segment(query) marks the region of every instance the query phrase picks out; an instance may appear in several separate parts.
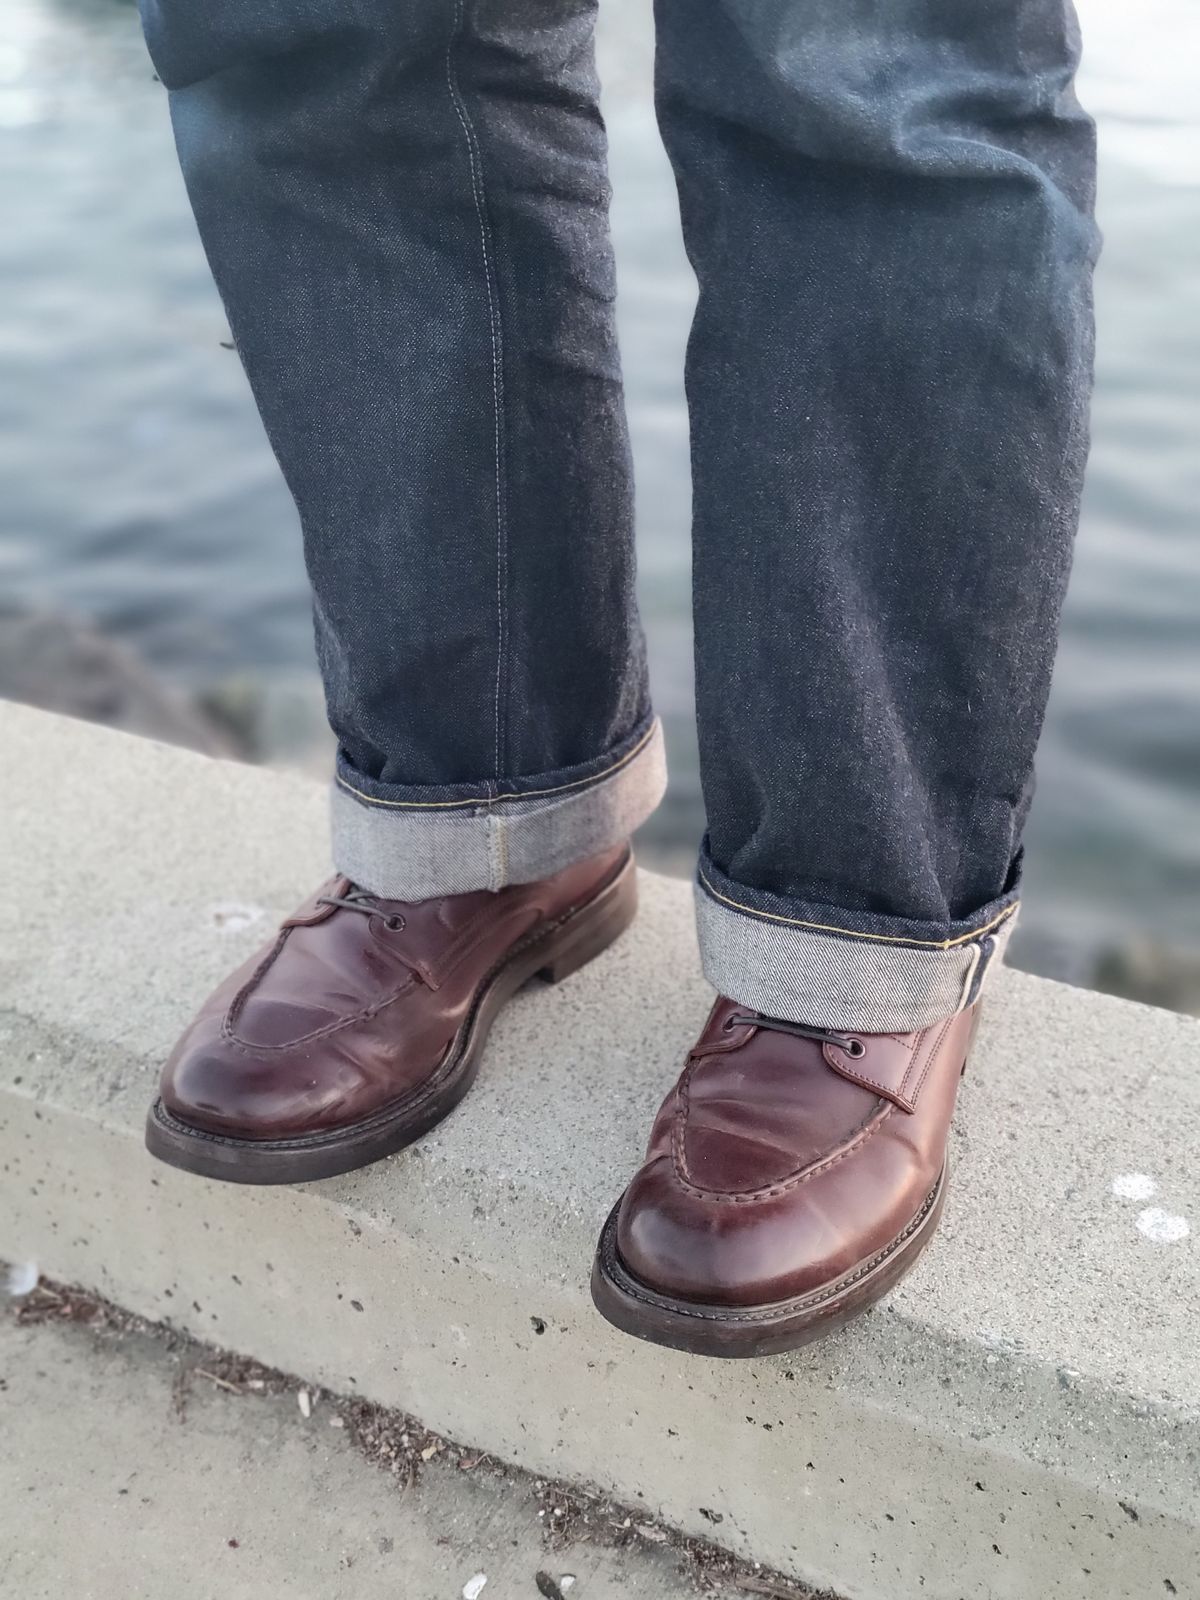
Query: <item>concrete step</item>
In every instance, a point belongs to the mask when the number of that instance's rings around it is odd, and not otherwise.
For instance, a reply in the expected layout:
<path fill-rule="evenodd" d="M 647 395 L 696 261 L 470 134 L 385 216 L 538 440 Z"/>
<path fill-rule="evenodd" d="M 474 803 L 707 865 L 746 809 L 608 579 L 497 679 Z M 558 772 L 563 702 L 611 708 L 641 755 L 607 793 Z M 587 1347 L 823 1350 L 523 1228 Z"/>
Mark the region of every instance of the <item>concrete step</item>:
<path fill-rule="evenodd" d="M 202 1346 L 173 1350 L 147 1334 L 56 1324 L 21 1326 L 0 1314 L 0 1370 L 4 1375 L 4 1447 L 0 1454 L 0 1592 L 25 1600 L 57 1600 L 65 1594 L 95 1600 L 242 1600 L 459 1600 L 464 1593 L 488 1600 L 690 1600 L 708 1567 L 667 1546 L 657 1528 L 627 1535 L 568 1512 L 548 1540 L 545 1519 L 559 1508 L 545 1483 L 458 1453 L 437 1452 L 413 1474 L 383 1472 L 345 1421 L 344 1408 L 320 1395 L 300 1409 L 296 1390 L 257 1389 L 212 1373 Z M 713 1600 L 743 1600 L 747 1590 L 717 1579 Z"/>
<path fill-rule="evenodd" d="M 475 1092 L 444 1127 L 411 1151 L 352 1177 L 296 1189 L 255 1190 L 210 1184 L 157 1166 L 141 1152 L 141 1126 L 159 1063 L 200 996 L 327 872 L 325 797 L 311 782 L 227 764 L 10 706 L 0 712 L 6 893 L 0 906 L 3 1012 L 0 1016 L 0 1255 L 36 1259 L 46 1272 L 340 1392 L 362 1393 L 532 1471 L 596 1485 L 682 1528 L 856 1600 L 1200 1595 L 1200 1365 L 1196 1357 L 1200 1191 L 1200 1026 L 1193 1020 L 1006 972 L 994 986 L 954 1132 L 954 1184 L 940 1241 L 890 1301 L 840 1336 L 788 1358 L 726 1364 L 678 1356 L 623 1339 L 592 1313 L 586 1287 L 596 1230 L 638 1159 L 649 1121 L 710 999 L 697 975 L 688 886 L 645 875 L 638 923 L 603 959 L 559 988 L 524 993 L 499 1021 Z"/>

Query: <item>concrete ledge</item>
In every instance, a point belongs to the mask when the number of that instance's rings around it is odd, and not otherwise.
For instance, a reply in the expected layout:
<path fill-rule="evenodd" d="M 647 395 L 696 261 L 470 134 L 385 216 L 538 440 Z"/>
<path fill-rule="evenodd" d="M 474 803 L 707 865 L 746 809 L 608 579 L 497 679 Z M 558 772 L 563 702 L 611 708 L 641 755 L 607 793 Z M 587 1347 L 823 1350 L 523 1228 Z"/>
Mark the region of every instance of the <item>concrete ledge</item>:
<path fill-rule="evenodd" d="M 180 1341 L 178 1349 L 142 1331 L 49 1320 L 22 1324 L 0 1307 L 0 1370 L 4 1377 L 3 1448 L 0 1452 L 0 1592 L 16 1600 L 456 1600 L 474 1575 L 484 1576 L 487 1600 L 531 1600 L 556 1590 L 537 1578 L 575 1578 L 556 1593 L 586 1600 L 696 1600 L 695 1573 L 713 1582 L 707 1600 L 747 1600 L 739 1578 L 653 1528 L 621 1545 L 612 1537 L 607 1503 L 593 1512 L 564 1505 L 560 1486 L 449 1449 L 424 1459 L 430 1442 L 420 1430 L 407 1448 L 391 1429 L 358 1431 L 353 1407 L 318 1392 L 305 1415 L 295 1385 L 285 1388 L 239 1355 L 226 1364 L 204 1345 Z M 421 1459 L 419 1483 L 408 1493 L 409 1456 Z M 384 1446 L 399 1444 L 398 1459 L 380 1459 Z"/>
<path fill-rule="evenodd" d="M 327 871 L 325 795 L 308 782 L 221 763 L 16 707 L 0 707 L 0 819 L 7 881 L 0 916 L 0 1255 L 37 1259 L 44 1271 L 341 1391 L 359 1391 L 532 1470 L 593 1483 L 749 1556 L 854 1597 L 1020 1598 L 1200 1595 L 1200 1379 L 1196 1335 L 1200 1282 L 1200 1084 L 1195 1021 L 1007 972 L 995 987 L 954 1135 L 955 1179 L 941 1242 L 892 1300 L 842 1336 L 794 1357 L 731 1365 L 681 1357 L 623 1340 L 593 1315 L 585 1290 L 596 1229 L 634 1164 L 650 1117 L 709 1001 L 696 970 L 688 886 L 647 875 L 636 928 L 590 970 L 558 989 L 522 995 L 498 1025 L 477 1091 L 445 1127 L 414 1150 L 354 1177 L 294 1190 L 243 1190 L 176 1175 L 143 1156 L 140 1128 L 159 1062 L 200 995 Z"/>

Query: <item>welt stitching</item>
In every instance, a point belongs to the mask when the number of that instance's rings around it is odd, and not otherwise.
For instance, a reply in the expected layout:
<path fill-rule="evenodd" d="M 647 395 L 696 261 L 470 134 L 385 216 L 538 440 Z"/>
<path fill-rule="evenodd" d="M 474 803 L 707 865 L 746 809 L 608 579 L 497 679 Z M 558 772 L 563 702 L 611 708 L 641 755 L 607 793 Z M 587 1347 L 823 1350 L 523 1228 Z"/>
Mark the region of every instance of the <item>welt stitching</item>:
<path fill-rule="evenodd" d="M 689 1083 L 693 1068 L 689 1067 L 681 1078 L 678 1089 L 680 1108 L 672 1133 L 672 1160 L 677 1180 L 684 1189 L 695 1197 L 718 1204 L 747 1204 L 781 1196 L 822 1174 L 863 1146 L 883 1124 L 896 1108 L 888 1101 L 881 1110 L 873 1107 L 859 1127 L 851 1131 L 850 1140 L 834 1153 L 780 1183 L 755 1190 L 732 1193 L 707 1190 L 694 1183 L 687 1171 L 684 1139 L 690 1108 Z"/>
<path fill-rule="evenodd" d="M 340 774 L 334 775 L 337 785 L 365 803 L 377 807 L 399 809 L 457 809 L 466 808 L 489 809 L 504 802 L 518 802 L 598 784 L 616 774 L 639 755 L 658 730 L 658 722 L 656 718 L 637 744 L 621 758 L 598 773 L 560 785 L 524 791 L 517 793 L 450 801 L 404 801 L 373 797 L 353 785 Z"/>
<path fill-rule="evenodd" d="M 715 899 L 756 919 L 794 927 L 830 933 L 887 944 L 914 946 L 946 951 L 979 938 L 1015 914 L 1019 906 L 1018 901 L 1000 913 L 990 922 L 971 932 L 947 940 L 924 940 L 901 936 L 883 935 L 769 913 L 744 904 L 722 894 L 699 868 L 697 877 Z"/>
<path fill-rule="evenodd" d="M 461 36 L 464 23 L 464 0 L 455 0 L 453 27 L 446 46 L 445 63 L 447 87 L 466 140 L 473 199 L 479 227 L 491 337 L 495 475 L 497 620 L 497 655 L 494 712 L 496 777 L 500 778 L 503 771 L 501 719 L 502 681 L 507 644 L 504 602 L 507 574 L 507 549 L 503 479 L 504 440 L 503 415 L 502 330 L 498 311 L 494 269 L 483 182 L 481 152 L 474 127 L 469 117 L 453 67 L 452 55 L 454 45 Z"/>

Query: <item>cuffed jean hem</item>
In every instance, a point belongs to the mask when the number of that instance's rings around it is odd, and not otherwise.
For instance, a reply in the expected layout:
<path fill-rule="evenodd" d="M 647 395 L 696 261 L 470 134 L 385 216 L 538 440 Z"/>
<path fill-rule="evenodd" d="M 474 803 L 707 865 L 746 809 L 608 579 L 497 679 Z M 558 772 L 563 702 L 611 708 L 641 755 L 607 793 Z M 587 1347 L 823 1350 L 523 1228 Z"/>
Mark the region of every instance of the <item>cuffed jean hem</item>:
<path fill-rule="evenodd" d="M 591 766 L 518 781 L 504 787 L 513 791 L 480 796 L 478 790 L 456 799 L 456 789 L 405 791 L 364 780 L 340 761 L 332 792 L 331 811 L 334 865 L 339 872 L 373 893 L 387 898 L 414 901 L 538 881 L 621 842 L 654 811 L 666 788 L 666 761 L 661 726 L 655 717 L 593 770 Z"/>
<path fill-rule="evenodd" d="M 696 906 L 701 959 L 705 976 L 718 992 L 764 1014 L 814 1026 L 878 1033 L 914 1031 L 929 1027 L 975 1002 L 986 975 L 999 965 L 1020 905 L 1015 890 L 982 909 L 973 919 L 943 928 L 845 912 L 826 906 L 791 904 L 735 884 L 702 855 L 696 879 Z"/>

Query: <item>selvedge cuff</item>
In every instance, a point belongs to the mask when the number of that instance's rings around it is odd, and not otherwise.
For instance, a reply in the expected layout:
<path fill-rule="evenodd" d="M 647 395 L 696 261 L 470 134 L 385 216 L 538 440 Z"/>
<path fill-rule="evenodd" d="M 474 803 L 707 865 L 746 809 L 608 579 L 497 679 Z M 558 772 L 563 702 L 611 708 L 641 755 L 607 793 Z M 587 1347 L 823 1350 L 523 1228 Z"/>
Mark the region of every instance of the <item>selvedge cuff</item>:
<path fill-rule="evenodd" d="M 762 1014 L 816 1026 L 874 1033 L 907 1032 L 927 1028 L 974 1002 L 987 974 L 998 966 L 1015 923 L 1019 903 L 1014 892 L 984 909 L 969 925 L 953 925 L 939 937 L 924 937 L 934 931 L 916 923 L 909 932 L 867 932 L 864 919 L 829 908 L 805 907 L 795 917 L 748 903 L 765 898 L 739 889 L 702 857 L 695 882 L 698 932 L 704 975 L 717 991 Z"/>
<path fill-rule="evenodd" d="M 429 792 L 430 798 L 396 798 L 374 793 L 341 763 L 332 788 L 331 811 L 333 858 L 337 871 L 373 893 L 392 899 L 412 901 L 539 881 L 624 840 L 653 812 L 666 788 L 666 761 L 661 727 L 656 717 L 596 770 L 577 777 L 568 772 L 515 782 L 511 792 L 456 798 L 454 789 Z"/>

